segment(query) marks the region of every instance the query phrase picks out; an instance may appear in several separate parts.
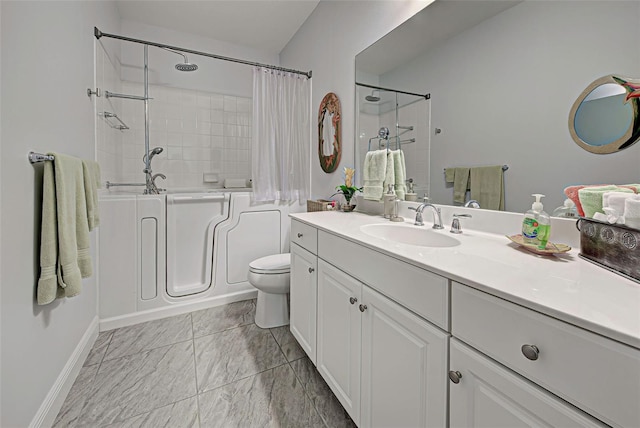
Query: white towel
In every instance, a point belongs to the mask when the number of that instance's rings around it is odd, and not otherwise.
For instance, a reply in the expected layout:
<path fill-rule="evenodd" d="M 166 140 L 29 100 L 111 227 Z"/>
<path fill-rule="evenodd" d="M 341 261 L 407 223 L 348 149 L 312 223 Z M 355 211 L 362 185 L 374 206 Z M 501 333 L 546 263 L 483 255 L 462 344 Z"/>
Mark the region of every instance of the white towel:
<path fill-rule="evenodd" d="M 602 195 L 603 201 L 603 208 L 611 208 L 615 210 L 618 216 L 625 216 L 625 200 L 629 198 L 635 198 L 636 195 L 631 193 L 617 192 L 607 192 Z"/>
<path fill-rule="evenodd" d="M 637 195 L 633 198 L 629 198 L 625 200 L 625 224 L 629 227 L 637 229 L 640 229 L 640 199 Z"/>
<path fill-rule="evenodd" d="M 404 200 L 406 192 L 406 168 L 404 155 L 403 151 L 399 149 L 391 152 L 393 157 L 394 171 L 394 187 L 397 198 Z"/>
<path fill-rule="evenodd" d="M 363 174 L 363 195 L 364 199 L 378 201 L 382 199 L 384 189 L 383 186 L 387 171 L 387 154 L 386 150 L 379 150 L 367 152 L 364 163 Z"/>

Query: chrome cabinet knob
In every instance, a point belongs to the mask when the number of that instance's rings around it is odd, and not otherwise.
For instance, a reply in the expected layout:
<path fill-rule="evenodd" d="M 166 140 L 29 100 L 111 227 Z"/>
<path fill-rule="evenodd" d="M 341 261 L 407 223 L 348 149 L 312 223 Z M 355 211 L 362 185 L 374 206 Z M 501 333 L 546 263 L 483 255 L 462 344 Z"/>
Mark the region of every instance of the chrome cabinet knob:
<path fill-rule="evenodd" d="M 310 267 L 308 269 L 309 273 L 313 273 L 315 270 L 314 268 Z"/>
<path fill-rule="evenodd" d="M 297 237 L 300 238 L 304 237 L 303 236 L 303 234 L 301 233 L 297 233 Z"/>
<path fill-rule="evenodd" d="M 448 376 L 451 381 L 455 384 L 458 384 L 460 381 L 462 377 L 462 374 L 458 371 L 454 371 L 452 370 L 448 372 Z"/>
<path fill-rule="evenodd" d="M 352 305 L 356 303 L 358 300 L 358 299 L 354 297 L 350 297 L 349 300 Z"/>
<path fill-rule="evenodd" d="M 521 350 L 524 356 L 528 359 L 534 361 L 538 359 L 539 353 L 539 349 L 534 345 L 533 345 L 526 344 L 521 347 Z"/>
<path fill-rule="evenodd" d="M 359 310 L 362 312 L 364 312 L 367 308 L 367 306 L 365 305 L 360 304 L 359 306 Z"/>

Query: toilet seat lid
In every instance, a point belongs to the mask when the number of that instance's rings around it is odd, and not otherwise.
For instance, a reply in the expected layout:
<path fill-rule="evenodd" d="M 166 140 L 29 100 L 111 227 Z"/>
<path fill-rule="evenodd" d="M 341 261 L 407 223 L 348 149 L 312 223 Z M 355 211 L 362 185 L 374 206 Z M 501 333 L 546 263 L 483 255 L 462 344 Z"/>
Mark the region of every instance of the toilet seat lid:
<path fill-rule="evenodd" d="M 290 253 L 286 253 L 282 254 L 277 254 L 264 257 L 252 261 L 249 265 L 250 271 L 256 273 L 264 273 L 269 274 L 286 273 L 290 273 Z"/>

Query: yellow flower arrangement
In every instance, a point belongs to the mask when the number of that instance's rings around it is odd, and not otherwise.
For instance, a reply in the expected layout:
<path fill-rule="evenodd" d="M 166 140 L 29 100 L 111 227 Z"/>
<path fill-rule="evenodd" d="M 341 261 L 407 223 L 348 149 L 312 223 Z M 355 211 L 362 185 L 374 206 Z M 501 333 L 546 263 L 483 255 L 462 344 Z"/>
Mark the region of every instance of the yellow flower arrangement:
<path fill-rule="evenodd" d="M 358 188 L 353 185 L 354 181 L 355 169 L 346 167 L 344 169 L 345 183 L 336 187 L 337 193 L 342 193 L 346 201 L 347 205 L 349 205 L 352 198 L 357 191 L 362 191 L 362 188 Z"/>

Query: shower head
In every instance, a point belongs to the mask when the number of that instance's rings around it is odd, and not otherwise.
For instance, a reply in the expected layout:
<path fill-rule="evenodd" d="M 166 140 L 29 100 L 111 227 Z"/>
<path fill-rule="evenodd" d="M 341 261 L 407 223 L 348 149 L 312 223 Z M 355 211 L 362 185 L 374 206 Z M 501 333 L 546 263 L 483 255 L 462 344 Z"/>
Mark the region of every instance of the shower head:
<path fill-rule="evenodd" d="M 184 58 L 184 62 L 183 63 L 179 63 L 175 65 L 175 68 L 180 71 L 194 71 L 198 69 L 198 65 L 193 63 L 189 63 L 187 57 L 187 56 L 180 52 L 176 51 L 175 50 L 163 47 L 162 49 L 169 51 L 176 54 L 180 55 Z"/>
<path fill-rule="evenodd" d="M 380 97 L 378 96 L 372 95 L 375 94 L 373 93 L 377 91 L 380 92 L 378 90 L 374 89 L 371 94 L 366 96 L 365 99 L 366 100 L 370 102 L 376 102 L 380 101 Z"/>
<path fill-rule="evenodd" d="M 149 151 L 149 163 L 153 158 L 154 156 L 159 154 L 163 152 L 163 148 L 161 147 L 157 147 Z M 146 162 L 147 155 L 145 154 L 143 157 L 143 162 L 147 163 Z"/>

